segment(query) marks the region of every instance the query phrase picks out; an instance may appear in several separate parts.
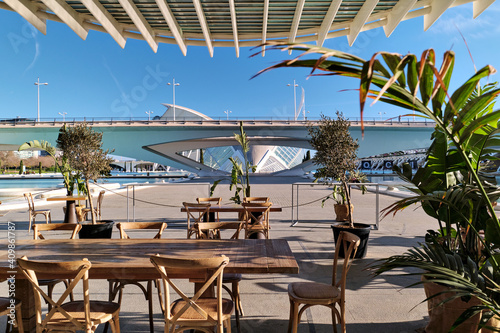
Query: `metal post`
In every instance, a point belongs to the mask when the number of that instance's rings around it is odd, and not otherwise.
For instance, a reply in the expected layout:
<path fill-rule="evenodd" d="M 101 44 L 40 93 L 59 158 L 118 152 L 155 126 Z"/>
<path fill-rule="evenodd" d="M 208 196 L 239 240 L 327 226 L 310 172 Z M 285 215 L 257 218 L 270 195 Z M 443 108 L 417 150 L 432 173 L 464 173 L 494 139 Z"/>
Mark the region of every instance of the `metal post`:
<path fill-rule="evenodd" d="M 379 227 L 379 204 L 380 206 L 379 199 L 379 185 L 377 182 L 376 189 L 376 220 L 376 228 L 378 231 Z"/>
<path fill-rule="evenodd" d="M 38 94 L 37 105 L 37 122 L 40 122 L 40 89 L 40 85 L 48 85 L 48 83 L 40 83 L 39 78 L 38 76 L 37 81 L 33 84 L 37 85 Z"/>
<path fill-rule="evenodd" d="M 127 222 L 131 222 L 129 220 L 129 185 L 127 185 Z"/>

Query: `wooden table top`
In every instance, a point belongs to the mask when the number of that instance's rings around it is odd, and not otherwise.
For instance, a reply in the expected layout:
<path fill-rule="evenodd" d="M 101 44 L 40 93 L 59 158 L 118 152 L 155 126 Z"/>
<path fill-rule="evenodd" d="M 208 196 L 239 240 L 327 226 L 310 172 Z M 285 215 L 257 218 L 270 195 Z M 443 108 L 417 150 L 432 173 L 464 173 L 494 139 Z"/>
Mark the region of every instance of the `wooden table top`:
<path fill-rule="evenodd" d="M 243 206 L 235 204 L 231 205 L 220 205 L 222 206 L 216 205 L 211 205 L 210 207 L 210 211 L 213 212 L 244 212 L 244 210 Z M 282 208 L 279 206 L 274 205 L 270 207 L 270 211 L 273 212 L 281 212 Z M 186 212 L 186 211 L 185 207 L 181 207 L 181 212 Z"/>
<path fill-rule="evenodd" d="M 68 240 L 55 239 L 51 240 L 20 240 L 16 242 L 15 253 L 17 258 L 27 255 L 28 259 L 46 261 L 65 261 L 80 260 L 85 257 L 91 261 L 92 267 L 89 272 L 90 278 L 99 279 L 115 278 L 122 279 L 146 279 L 159 278 L 159 274 L 150 262 L 150 256 L 157 254 L 171 256 L 198 258 L 226 255 L 230 261 L 224 272 L 251 274 L 266 274 L 270 273 L 293 274 L 298 274 L 298 265 L 292 253 L 286 240 L 202 240 L 168 239 L 130 239 L 126 240 L 116 239 L 82 239 Z M 0 279 L 9 278 L 13 269 L 9 267 L 7 250 L 0 257 Z M 8 242 L 5 240 L 0 242 L 2 248 L 7 248 Z M 39 278 L 59 278 L 64 276 L 39 276 Z M 17 278 L 24 278 L 19 270 Z"/>
<path fill-rule="evenodd" d="M 87 196 L 83 195 L 78 196 L 78 195 L 76 196 L 55 196 L 46 198 L 47 201 L 73 201 L 86 200 L 87 198 Z"/>

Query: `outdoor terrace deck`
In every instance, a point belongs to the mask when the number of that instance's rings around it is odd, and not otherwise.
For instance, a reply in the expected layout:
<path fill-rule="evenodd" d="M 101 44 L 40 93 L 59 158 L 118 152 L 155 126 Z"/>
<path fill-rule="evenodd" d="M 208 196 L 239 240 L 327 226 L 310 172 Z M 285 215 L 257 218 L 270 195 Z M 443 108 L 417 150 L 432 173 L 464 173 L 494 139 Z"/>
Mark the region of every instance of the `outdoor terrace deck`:
<path fill-rule="evenodd" d="M 245 315 L 241 320 L 242 332 L 286 332 L 289 313 L 287 284 L 294 281 L 319 281 L 328 283 L 331 277 L 331 266 L 333 255 L 333 235 L 330 227 L 333 211 L 329 203 L 322 209 L 320 200 L 300 208 L 300 222 L 294 227 L 290 227 L 291 209 L 291 182 L 304 182 L 304 178 L 260 177 L 252 179 L 252 196 L 269 196 L 273 202 L 283 208 L 282 213 L 271 213 L 271 237 L 287 240 L 300 266 L 300 274 L 245 275 L 240 287 Z M 349 333 L 363 332 L 386 333 L 414 332 L 426 325 L 426 304 L 417 305 L 425 298 L 423 288 L 400 289 L 416 281 L 419 277 L 406 277 L 387 275 L 373 279 L 365 268 L 375 260 L 395 254 L 403 253 L 407 248 L 422 241 L 425 230 L 436 227 L 433 220 L 427 217 L 420 209 L 401 212 L 395 218 L 389 217 L 381 221 L 379 230 L 372 230 L 367 257 L 355 261 L 348 275 L 347 296 L 347 329 Z M 136 219 L 142 221 L 167 221 L 168 227 L 164 233 L 164 238 L 185 238 L 185 213 L 180 213 L 181 201 L 192 201 L 199 196 L 206 196 L 207 186 L 178 185 L 184 187 L 144 187 L 136 192 Z M 120 318 L 121 332 L 149 332 L 147 305 L 140 290 L 129 286 L 125 291 Z M 298 332 L 331 332 L 331 317 L 327 308 L 313 307 L 304 314 Z M 16 239 L 29 239 L 33 236 L 27 232 L 27 204 L 25 209 L 19 209 L 3 212 L 0 218 L 0 239 L 7 239 L 7 221 L 16 222 Z M 106 193 L 103 203 L 103 219 L 112 219 L 118 222 L 127 220 L 125 192 L 117 194 Z M 373 223 L 375 196 L 372 192 L 361 196 L 358 191 L 353 191 L 355 207 L 355 218 L 357 222 Z M 301 188 L 300 203 L 306 203 L 319 199 L 327 194 L 327 189 L 319 187 Z M 108 285 L 106 280 L 92 280 L 90 287 L 92 298 L 107 300 Z M 47 203 L 45 207 L 51 208 L 53 222 L 63 221 L 62 203 Z M 163 321 L 157 299 L 155 299 L 155 329 L 159 332 L 163 330 Z M 227 184 L 222 183 L 216 188 L 215 196 L 222 196 L 225 203 L 230 196 Z M 380 207 L 387 207 L 396 198 L 380 195 Z M 0 294 L 6 295 L 6 284 L 2 283 Z M 211 179 L 196 179 L 195 182 L 205 182 Z M 229 214 L 220 218 L 236 218 Z M 112 238 L 119 238 L 117 229 Z M 3 316 L 0 326 L 6 324 Z M 236 327 L 233 319 L 233 332 Z"/>

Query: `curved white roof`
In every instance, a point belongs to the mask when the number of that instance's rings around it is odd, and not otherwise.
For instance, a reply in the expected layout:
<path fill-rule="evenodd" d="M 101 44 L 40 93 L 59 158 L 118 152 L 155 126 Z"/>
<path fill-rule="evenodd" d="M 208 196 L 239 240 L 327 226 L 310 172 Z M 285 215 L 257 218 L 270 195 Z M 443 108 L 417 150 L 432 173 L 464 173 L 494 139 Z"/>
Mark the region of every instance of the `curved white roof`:
<path fill-rule="evenodd" d="M 175 109 L 173 104 L 162 103 L 167 109 L 164 114 L 159 118 L 162 120 L 200 120 L 198 119 L 207 120 L 213 120 L 213 119 L 197 111 L 181 106 L 175 105 Z M 175 116 L 174 114 L 175 111 Z"/>
<path fill-rule="evenodd" d="M 476 17 L 496 0 L 317 0 L 313 1 L 299 0 L 282 0 L 278 1 L 262 0 L 84 0 L 77 1 L 62 0 L 0 0 L 0 9 L 12 10 L 17 12 L 40 31 L 46 35 L 46 19 L 66 23 L 81 39 L 86 39 L 89 29 L 106 32 L 123 48 L 128 38 L 144 39 L 156 53 L 159 43 L 177 44 L 185 56 L 188 45 L 205 46 L 213 57 L 214 47 L 234 47 L 239 57 L 239 47 L 259 45 L 269 41 L 308 42 L 315 41 L 319 46 L 328 38 L 346 36 L 351 46 L 361 31 L 383 27 L 386 35 L 390 35 L 401 21 L 423 16 L 424 30 L 428 29 L 448 8 L 469 3 L 473 3 L 473 17 Z"/>

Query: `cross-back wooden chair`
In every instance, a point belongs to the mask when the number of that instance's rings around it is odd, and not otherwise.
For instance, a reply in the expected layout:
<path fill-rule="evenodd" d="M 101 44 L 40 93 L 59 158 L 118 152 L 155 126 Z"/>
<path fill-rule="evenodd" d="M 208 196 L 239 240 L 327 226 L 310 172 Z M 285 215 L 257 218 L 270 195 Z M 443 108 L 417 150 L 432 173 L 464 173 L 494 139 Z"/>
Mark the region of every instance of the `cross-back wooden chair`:
<path fill-rule="evenodd" d="M 82 227 L 80 224 L 58 223 L 53 223 L 49 224 L 36 224 L 32 226 L 34 233 L 34 239 L 46 239 L 42 234 L 42 232 L 49 231 L 72 231 L 71 236 L 70 234 L 70 239 L 75 239 L 78 233 Z"/>
<path fill-rule="evenodd" d="M 95 215 L 97 220 L 101 220 L 101 213 L 102 203 L 105 192 L 103 189 L 99 194 L 97 200 L 96 204 L 94 207 L 94 213 Z M 91 210 L 88 206 L 88 208 L 82 208 L 81 211 L 81 216 L 83 216 L 85 220 L 87 219 L 87 215 L 91 212 Z"/>
<path fill-rule="evenodd" d="M 251 203 L 247 203 L 243 202 L 242 205 L 244 209 L 244 221 L 245 239 L 249 239 L 251 235 L 262 233 L 266 239 L 269 239 L 269 231 L 270 227 L 269 222 L 269 214 L 272 204 L 271 202 Z"/>
<path fill-rule="evenodd" d="M 360 242 L 359 237 L 351 233 L 345 231 L 341 231 L 337 240 L 333 264 L 332 283 L 328 284 L 313 282 L 296 282 L 289 284 L 288 291 L 290 302 L 290 318 L 288 332 L 296 333 L 301 316 L 306 309 L 315 305 L 321 305 L 329 307 L 332 312 L 332 317 L 334 332 L 337 333 L 337 320 L 340 324 L 342 333 L 346 333 L 345 310 L 345 299 L 346 279 L 347 273 L 352 263 L 352 259 L 355 255 Z M 342 246 L 345 258 L 342 265 L 342 273 L 337 277 L 337 268 L 339 260 L 339 253 Z M 299 305 L 303 305 L 301 309 Z"/>
<path fill-rule="evenodd" d="M 193 235 L 195 235 L 196 231 L 194 228 L 194 224 L 197 223 L 208 222 L 205 219 L 209 212 L 211 204 L 209 203 L 193 203 L 183 202 L 183 207 L 184 205 L 187 215 L 187 238 L 189 239 Z"/>
<path fill-rule="evenodd" d="M 12 325 L 12 318 L 7 318 L 6 331 L 4 332 L 12 332 L 14 327 L 16 327 L 19 333 L 24 333 L 24 330 L 21 311 L 22 303 L 20 300 L 6 297 L 0 297 L 0 316 L 8 315 L 12 314 L 11 309 L 12 304 L 14 304 L 15 318 L 15 325 Z M 14 303 L 10 303 L 12 299 Z"/>
<path fill-rule="evenodd" d="M 165 333 L 174 333 L 192 329 L 200 330 L 204 332 L 214 332 L 215 327 L 217 332 L 222 333 L 225 326 L 228 333 L 231 333 L 231 315 L 234 306 L 232 300 L 222 298 L 222 276 L 225 266 L 229 263 L 229 259 L 225 256 L 207 258 L 185 259 L 165 257 L 156 255 L 151 257 L 151 261 L 162 277 L 163 292 L 165 305 Z M 168 274 L 172 273 L 179 274 L 180 271 L 188 277 L 198 278 L 201 277 L 206 277 L 205 281 L 192 297 L 185 294 L 173 281 Z M 216 285 L 216 297 L 203 297 L 203 295 L 208 289 L 213 287 L 214 281 Z M 170 286 L 180 298 L 173 301 L 170 298 Z"/>
<path fill-rule="evenodd" d="M 39 215 L 44 215 L 47 224 L 52 222 L 51 219 L 51 213 L 50 209 L 40 210 L 36 210 L 34 205 L 34 201 L 32 193 L 24 193 L 24 196 L 28 203 L 29 211 L 29 226 L 28 230 L 31 231 L 31 228 L 32 224 L 35 224 L 36 216 Z"/>
<path fill-rule="evenodd" d="M 204 222 L 204 223 L 195 223 L 196 235 L 196 239 L 221 239 L 221 231 L 228 230 L 235 231 L 229 239 L 239 239 L 239 235 L 241 231 L 243 223 L 241 222 Z M 223 273 L 223 283 L 222 287 L 226 290 L 233 300 L 235 307 L 235 314 L 237 329 L 240 333 L 240 324 L 239 317 L 244 315 L 241 301 L 239 284 L 242 280 L 242 275 L 239 273 Z M 229 289 L 225 284 L 231 284 L 231 289 Z"/>
<path fill-rule="evenodd" d="M 212 197 L 206 198 L 198 197 L 197 200 L 198 203 L 209 203 L 212 205 L 216 205 L 220 206 L 222 202 L 222 198 L 220 197 Z M 204 220 L 208 222 L 216 222 L 220 221 L 219 214 L 219 212 L 209 212 L 208 215 Z"/>
<path fill-rule="evenodd" d="M 158 290 L 158 295 L 162 311 L 164 311 L 163 301 L 159 287 L 159 280 L 143 279 L 139 280 L 125 279 L 108 279 L 109 285 L 109 301 L 114 301 L 118 293 L 118 303 L 121 305 L 123 293 L 123 288 L 127 285 L 134 285 L 140 288 L 148 302 L 150 332 L 154 333 L 153 308 L 153 283 L 156 283 Z M 155 230 L 157 232 L 153 239 L 161 239 L 163 232 L 167 227 L 167 223 L 161 222 L 124 222 L 122 223 L 117 223 L 116 226 L 119 230 L 121 239 L 132 239 L 126 232 L 126 230 L 151 230 Z M 146 287 L 141 284 L 146 282 Z"/>
<path fill-rule="evenodd" d="M 55 231 L 73 231 L 68 239 L 75 239 L 78 233 L 82 227 L 80 224 L 56 223 L 49 224 L 35 224 L 32 226 L 34 233 L 34 239 L 40 239 L 45 240 L 46 238 L 42 234 L 42 232 Z M 40 286 L 47 286 L 47 292 L 48 296 L 52 298 L 53 290 L 55 286 L 59 283 L 64 283 L 67 289 L 71 281 L 64 279 L 40 279 L 38 282 Z M 70 300 L 73 301 L 73 293 L 70 293 Z M 50 311 L 51 305 L 49 302 L 48 306 Z"/>
<path fill-rule="evenodd" d="M 16 260 L 21 270 L 33 287 L 35 304 L 36 333 L 40 333 L 49 331 L 64 332 L 75 332 L 79 330 L 83 330 L 87 333 L 95 332 L 98 325 L 110 321 L 113 333 L 119 333 L 119 304 L 110 302 L 100 301 L 90 301 L 89 291 L 88 272 L 91 267 L 91 263 L 86 259 L 77 261 L 63 262 L 50 262 L 32 261 L 25 257 Z M 55 275 L 62 274 L 66 276 L 70 276 L 72 280 L 68 287 L 62 294 L 59 299 L 55 300 L 47 295 L 40 287 L 38 283 L 37 274 L 50 274 Z M 75 288 L 80 281 L 82 281 L 83 293 L 83 301 L 75 301 L 65 302 L 66 299 Z M 52 306 L 42 319 L 41 299 L 43 298 Z"/>
<path fill-rule="evenodd" d="M 270 198 L 268 197 L 244 197 L 243 200 L 244 203 L 259 202 L 269 202 L 270 200 Z"/>
<path fill-rule="evenodd" d="M 239 239 L 239 234 L 243 226 L 243 222 L 204 222 L 200 223 L 195 223 L 194 226 L 196 233 L 196 239 L 220 239 L 220 231 L 227 230 L 234 230 L 234 232 L 230 238 L 231 239 Z"/>

